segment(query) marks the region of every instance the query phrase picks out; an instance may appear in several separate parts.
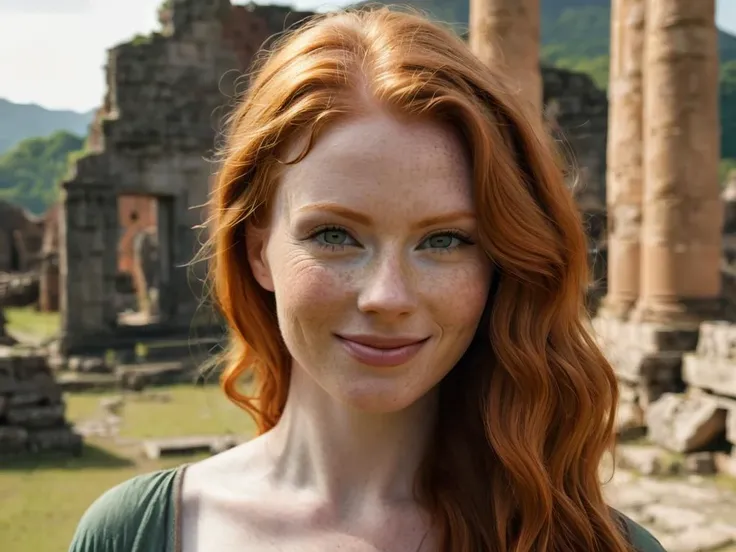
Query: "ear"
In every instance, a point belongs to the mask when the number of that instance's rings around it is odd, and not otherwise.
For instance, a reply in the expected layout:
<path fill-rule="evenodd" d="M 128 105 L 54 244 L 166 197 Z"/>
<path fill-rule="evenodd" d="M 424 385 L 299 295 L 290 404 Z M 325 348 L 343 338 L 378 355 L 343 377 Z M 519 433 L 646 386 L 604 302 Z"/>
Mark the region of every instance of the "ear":
<path fill-rule="evenodd" d="M 273 292 L 274 288 L 272 273 L 267 258 L 268 228 L 264 228 L 255 226 L 251 223 L 246 223 L 246 245 L 248 261 L 253 275 L 255 279 L 261 287 L 268 291 Z"/>

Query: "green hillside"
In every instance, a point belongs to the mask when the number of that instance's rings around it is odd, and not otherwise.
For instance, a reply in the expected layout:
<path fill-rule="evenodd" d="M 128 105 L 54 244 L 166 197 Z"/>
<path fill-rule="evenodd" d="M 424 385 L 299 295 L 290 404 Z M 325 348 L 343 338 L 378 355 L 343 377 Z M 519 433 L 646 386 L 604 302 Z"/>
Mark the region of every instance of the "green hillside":
<path fill-rule="evenodd" d="M 18 104 L 0 98 L 0 154 L 7 152 L 24 139 L 44 136 L 48 136 L 58 131 L 66 131 L 76 135 L 86 135 L 88 126 L 93 119 L 93 112 L 81 113 L 65 110 L 50 110 L 34 104 Z"/>
<path fill-rule="evenodd" d="M 62 130 L 46 138 L 33 138 L 22 141 L 9 151 L 0 156 L 0 197 L 22 206 L 34 213 L 41 214 L 58 198 L 58 186 L 69 166 L 69 156 L 82 149 L 85 140 Z"/>

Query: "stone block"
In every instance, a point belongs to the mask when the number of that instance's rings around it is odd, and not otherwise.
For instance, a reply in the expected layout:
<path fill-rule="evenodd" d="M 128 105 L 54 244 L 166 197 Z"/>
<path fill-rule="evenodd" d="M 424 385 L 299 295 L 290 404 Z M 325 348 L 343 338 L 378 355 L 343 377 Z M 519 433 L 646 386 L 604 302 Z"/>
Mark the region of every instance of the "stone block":
<path fill-rule="evenodd" d="M 712 357 L 703 357 L 698 354 L 691 353 L 683 355 L 682 378 L 687 384 L 702 389 L 706 389 L 736 399 L 736 359 Z"/>
<path fill-rule="evenodd" d="M 57 404 L 61 402 L 61 391 L 57 386 L 46 389 L 41 388 L 13 393 L 8 398 L 9 407 L 13 407 L 40 406 L 52 404 Z"/>
<path fill-rule="evenodd" d="M 652 446 L 640 446 L 630 445 L 616 447 L 616 462 L 617 466 L 625 470 L 632 470 L 644 476 L 658 476 L 671 475 L 671 465 L 666 461 L 665 456 L 660 448 Z"/>
<path fill-rule="evenodd" d="M 106 364 L 105 359 L 98 357 L 91 357 L 73 356 L 68 359 L 67 366 L 68 370 L 74 372 L 95 374 L 106 374 L 112 372 L 112 368 Z"/>
<path fill-rule="evenodd" d="M 726 419 L 726 439 L 736 447 L 736 406 L 729 409 Z"/>
<path fill-rule="evenodd" d="M 20 427 L 6 426 L 0 426 L 0 454 L 21 452 L 26 449 L 28 441 L 28 431 L 25 429 Z"/>
<path fill-rule="evenodd" d="M 724 433 L 726 426 L 726 410 L 717 400 L 705 395 L 680 395 L 668 393 L 649 405 L 645 416 L 649 437 L 651 441 L 670 450 L 681 453 L 698 451 L 713 443 L 716 439 Z"/>
<path fill-rule="evenodd" d="M 684 466 L 685 471 L 692 474 L 705 475 L 711 475 L 716 472 L 716 468 L 714 454 L 709 452 L 700 452 L 689 454 L 685 457 Z"/>
<path fill-rule="evenodd" d="M 714 357 L 723 359 L 736 358 L 736 325 L 729 322 L 721 321 L 709 321 L 701 323 L 697 350 L 697 354 L 702 357 Z"/>
<path fill-rule="evenodd" d="M 81 438 L 73 433 L 64 420 L 65 407 L 61 394 L 61 389 L 54 379 L 45 357 L 35 354 L 24 354 L 17 351 L 13 351 L 0 359 L 0 442 L 0 455 L 49 450 L 69 450 L 73 452 L 81 449 Z"/>
<path fill-rule="evenodd" d="M 615 348 L 632 347 L 648 353 L 669 352 L 683 352 L 695 350 L 698 343 L 699 330 L 698 326 L 672 327 L 654 323 L 644 322 L 623 321 L 612 318 L 597 317 L 593 321 L 593 325 L 596 335 L 606 348 L 611 347 Z"/>
<path fill-rule="evenodd" d="M 731 477 L 736 478 L 736 447 L 730 454 L 719 452 L 714 453 L 714 461 L 717 472 Z"/>
<path fill-rule="evenodd" d="M 9 425 L 23 427 L 28 429 L 33 428 L 43 428 L 52 427 L 64 422 L 65 405 L 61 404 L 47 406 L 38 406 L 14 408 L 8 409 L 6 416 L 7 421 Z"/>
<path fill-rule="evenodd" d="M 627 382 L 623 381 L 619 381 L 618 387 L 619 393 L 619 403 L 629 403 L 636 404 L 638 401 L 638 390 L 636 385 L 632 385 Z"/>
<path fill-rule="evenodd" d="M 215 454 L 236 446 L 239 441 L 231 436 L 219 436 L 199 436 L 175 438 L 163 439 L 154 439 L 148 440 L 143 443 L 143 452 L 147 458 L 154 460 L 166 455 L 174 454 L 178 455 L 183 454 L 193 454 L 205 452 Z"/>
<path fill-rule="evenodd" d="M 65 425 L 60 427 L 43 429 L 28 432 L 28 450 L 33 453 L 39 453 L 51 451 L 65 451 L 77 455 L 81 453 L 83 442 L 81 436 L 74 432 L 71 427 Z"/>
<path fill-rule="evenodd" d="M 646 434 L 646 430 L 644 422 L 644 414 L 642 408 L 636 403 L 622 402 L 617 406 L 616 421 L 616 432 L 620 440 L 636 439 Z"/>

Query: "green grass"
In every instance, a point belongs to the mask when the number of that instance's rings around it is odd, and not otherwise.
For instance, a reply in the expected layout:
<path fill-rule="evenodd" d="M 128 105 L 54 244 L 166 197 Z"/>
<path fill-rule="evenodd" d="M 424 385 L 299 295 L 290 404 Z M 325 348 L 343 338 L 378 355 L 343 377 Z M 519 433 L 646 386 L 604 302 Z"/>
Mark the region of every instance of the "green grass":
<path fill-rule="evenodd" d="M 203 434 L 225 434 L 252 435 L 253 427 L 249 417 L 232 405 L 217 387 L 176 386 L 165 388 L 157 388 L 137 396 L 128 395 L 122 410 L 121 440 L 117 443 L 112 439 L 87 439 L 83 455 L 78 458 L 61 455 L 33 458 L 29 457 L 3 461 L 0 474 L 0 549 L 4 552 L 64 552 L 67 548 L 79 519 L 90 504 L 106 490 L 136 475 L 192 461 L 192 457 L 174 457 L 153 461 L 143 458 L 138 445 L 129 440 L 150 437 L 170 437 Z M 99 400 L 113 393 L 67 395 L 67 418 L 75 423 L 93 417 L 99 412 Z M 167 396 L 169 401 L 153 400 L 152 395 Z"/>
<path fill-rule="evenodd" d="M 16 332 L 25 335 L 30 335 L 45 339 L 53 336 L 58 333 L 60 326 L 60 315 L 57 311 L 56 313 L 40 312 L 31 307 L 16 308 L 12 307 L 8 307 L 4 309 L 7 320 L 7 328 L 11 333 Z"/>
<path fill-rule="evenodd" d="M 170 437 L 207 434 L 250 434 L 253 430 L 252 422 L 248 416 L 225 398 L 221 390 L 215 386 L 196 387 L 187 385 L 165 388 L 153 388 L 141 394 L 129 393 L 122 395 L 124 402 L 121 412 L 122 421 L 120 437 L 141 439 L 153 437 Z M 75 423 L 81 422 L 98 414 L 101 399 L 121 395 L 114 393 L 88 393 L 70 396 L 67 402 L 67 418 Z M 165 402 L 162 398 L 169 398 Z"/>

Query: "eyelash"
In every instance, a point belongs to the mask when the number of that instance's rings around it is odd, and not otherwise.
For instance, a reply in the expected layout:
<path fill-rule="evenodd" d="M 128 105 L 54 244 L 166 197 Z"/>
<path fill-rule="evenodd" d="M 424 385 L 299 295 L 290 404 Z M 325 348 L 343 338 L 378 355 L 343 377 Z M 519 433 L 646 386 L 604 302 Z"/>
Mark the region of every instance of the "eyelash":
<path fill-rule="evenodd" d="M 420 243 L 423 243 L 432 238 L 438 236 L 448 236 L 455 238 L 461 242 L 461 244 L 448 248 L 429 248 L 444 254 L 451 252 L 459 248 L 463 245 L 474 245 L 472 239 L 464 232 L 455 229 L 453 230 L 444 230 L 431 233 L 423 238 Z M 343 232 L 350 237 L 353 241 L 358 242 L 345 228 L 338 226 L 328 225 L 319 227 L 311 232 L 307 239 L 314 241 L 317 236 L 325 232 L 334 231 Z M 328 244 L 317 242 L 318 247 L 331 251 L 340 251 L 345 249 L 349 245 L 342 245 Z"/>

